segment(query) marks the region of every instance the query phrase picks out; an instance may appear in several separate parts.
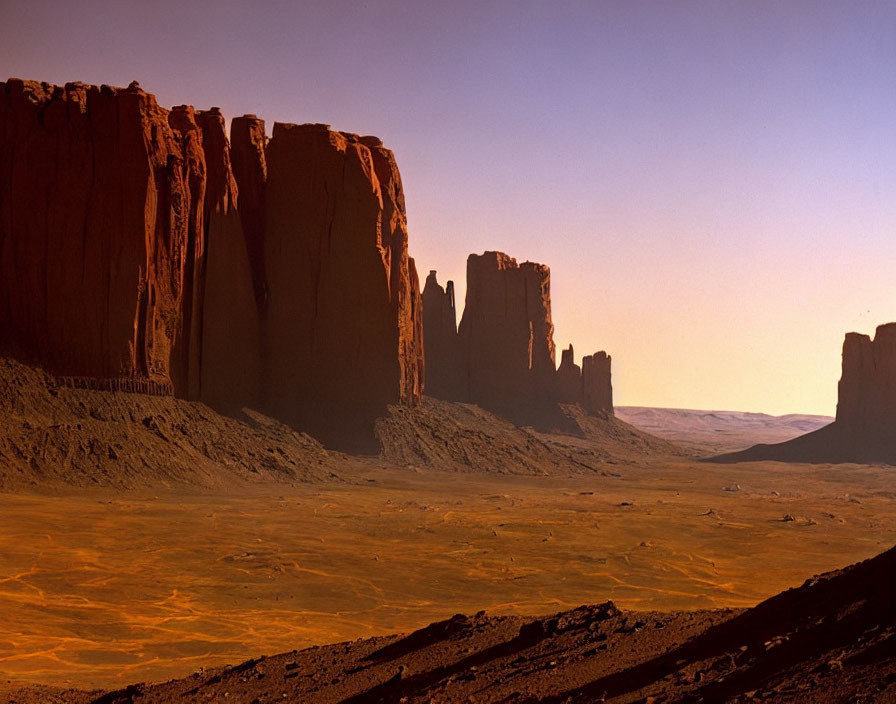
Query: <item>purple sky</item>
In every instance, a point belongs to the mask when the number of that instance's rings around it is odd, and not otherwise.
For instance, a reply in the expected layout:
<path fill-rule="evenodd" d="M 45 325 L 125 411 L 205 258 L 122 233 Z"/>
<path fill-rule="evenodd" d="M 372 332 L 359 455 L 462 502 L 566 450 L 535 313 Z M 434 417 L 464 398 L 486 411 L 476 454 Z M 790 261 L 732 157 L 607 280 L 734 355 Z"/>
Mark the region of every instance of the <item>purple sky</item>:
<path fill-rule="evenodd" d="M 465 255 L 491 248 L 551 265 L 557 346 L 574 343 L 578 356 L 605 348 L 614 358 L 614 385 L 618 404 L 833 414 L 842 337 L 849 330 L 872 332 L 876 324 L 896 320 L 896 1 L 613 2 L 139 2 L 0 0 L 0 71 L 8 75 L 59 83 L 71 80 L 122 85 L 136 79 L 164 105 L 220 106 L 229 115 L 252 112 L 271 122 L 327 122 L 340 129 L 380 136 L 397 154 L 407 198 L 412 250 L 423 278 L 431 267 L 457 282 L 462 297 Z"/>

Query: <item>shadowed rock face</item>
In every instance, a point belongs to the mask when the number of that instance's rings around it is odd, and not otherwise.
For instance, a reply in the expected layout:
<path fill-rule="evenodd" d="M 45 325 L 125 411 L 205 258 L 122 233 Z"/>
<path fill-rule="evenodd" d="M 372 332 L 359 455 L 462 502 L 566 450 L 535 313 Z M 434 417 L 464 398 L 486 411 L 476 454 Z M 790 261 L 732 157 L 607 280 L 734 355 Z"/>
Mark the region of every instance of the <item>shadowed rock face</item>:
<path fill-rule="evenodd" d="M 264 122 L 251 115 L 233 120 L 231 147 L 219 109 L 196 113 L 186 105 L 167 112 L 135 84 L 126 90 L 73 84 L 59 87 L 13 79 L 0 85 L 0 351 L 37 363 L 60 375 L 96 380 L 100 388 L 110 379 L 146 380 L 186 398 L 202 400 L 226 412 L 254 405 L 333 444 L 359 446 L 372 437 L 372 421 L 392 403 L 415 403 L 423 392 L 422 305 L 413 260 L 408 256 L 406 216 L 400 176 L 393 156 L 378 139 L 330 131 L 327 126 L 275 124 L 272 139 L 265 138 Z"/>
<path fill-rule="evenodd" d="M 573 403 L 582 401 L 582 369 L 575 363 L 573 346 L 571 344 L 567 349 L 563 350 L 561 356 L 561 363 L 557 371 L 557 399 L 563 403 Z"/>
<path fill-rule="evenodd" d="M 389 403 L 413 402 L 421 393 L 420 351 L 415 337 L 420 313 L 416 291 L 412 296 L 412 265 L 408 257 L 403 197 L 391 153 L 378 147 L 369 148 L 354 135 L 333 132 L 323 125 L 289 125 L 277 123 L 267 149 L 266 221 L 264 256 L 268 295 L 264 330 L 265 404 L 276 415 L 329 441 L 333 417 L 360 433 Z"/>
<path fill-rule="evenodd" d="M 756 445 L 740 452 L 719 456 L 713 460 L 728 462 L 760 460 L 774 460 L 798 462 L 881 462 L 896 464 L 896 322 L 878 326 L 874 339 L 862 334 L 848 333 L 844 341 L 842 357 L 842 373 L 838 388 L 838 404 L 835 422 L 812 432 L 783 443 Z"/>
<path fill-rule="evenodd" d="M 226 412 L 234 412 L 245 406 L 257 408 L 260 402 L 261 378 L 261 309 L 258 303 L 250 257 L 249 242 L 238 207 L 243 200 L 233 173 L 231 147 L 226 135 L 224 119 L 218 109 L 198 113 L 198 121 L 202 131 L 207 173 L 205 208 L 205 255 L 197 260 L 202 264 L 203 283 L 200 310 L 202 334 L 197 356 L 199 360 L 198 390 L 193 390 L 191 398 L 200 398 L 210 405 Z"/>
<path fill-rule="evenodd" d="M 426 369 L 426 393 L 434 397 L 449 400 L 464 400 L 467 396 L 466 389 L 461 385 L 460 376 L 455 299 L 453 281 L 448 281 L 444 290 L 438 282 L 435 271 L 430 271 L 423 290 L 423 323 Z"/>
<path fill-rule="evenodd" d="M 519 265 L 512 257 L 500 252 L 487 252 L 482 255 L 470 255 L 467 264 L 467 288 L 465 308 L 458 332 L 461 351 L 461 365 L 470 400 L 484 407 L 501 409 L 510 406 L 539 404 L 551 401 L 555 371 L 555 354 L 550 304 L 550 269 L 546 266 L 530 262 Z"/>
<path fill-rule="evenodd" d="M 869 336 L 856 333 L 848 333 L 844 341 L 842 360 L 842 374 L 838 389 L 839 394 L 836 421 L 846 432 L 871 439 L 878 437 L 896 436 L 896 323 L 878 326 L 873 341 Z"/>

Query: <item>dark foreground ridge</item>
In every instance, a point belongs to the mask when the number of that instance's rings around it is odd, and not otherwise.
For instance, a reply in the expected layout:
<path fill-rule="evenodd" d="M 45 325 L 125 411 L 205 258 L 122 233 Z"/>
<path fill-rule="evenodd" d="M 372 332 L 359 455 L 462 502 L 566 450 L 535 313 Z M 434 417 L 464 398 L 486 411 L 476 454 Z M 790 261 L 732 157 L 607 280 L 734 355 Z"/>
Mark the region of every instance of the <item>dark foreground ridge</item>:
<path fill-rule="evenodd" d="M 395 635 L 308 649 L 248 661 L 237 666 L 199 671 L 187 678 L 154 685 L 136 684 L 114 692 L 61 691 L 34 687 L 8 690 L 11 702 L 65 702 L 75 704 L 163 704 L 171 702 L 338 702 L 345 704 L 384 702 L 497 702 L 508 704 L 611 702 L 896 702 L 896 552 L 894 548 L 870 560 L 817 577 L 745 611 L 724 610 L 670 613 L 620 612 L 611 602 L 587 606 L 539 619 L 458 615 L 405 636 Z"/>

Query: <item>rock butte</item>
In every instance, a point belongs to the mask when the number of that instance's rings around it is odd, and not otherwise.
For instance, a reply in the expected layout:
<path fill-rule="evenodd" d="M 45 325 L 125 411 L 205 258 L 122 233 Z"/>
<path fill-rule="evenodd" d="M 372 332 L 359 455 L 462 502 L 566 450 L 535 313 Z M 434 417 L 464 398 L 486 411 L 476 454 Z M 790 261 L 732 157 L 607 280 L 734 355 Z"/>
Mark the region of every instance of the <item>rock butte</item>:
<path fill-rule="evenodd" d="M 530 420 L 519 411 L 578 401 L 592 414 L 613 413 L 609 357 L 602 352 L 584 358 L 579 369 L 570 346 L 556 370 L 548 267 L 493 251 L 468 257 L 466 306 L 458 327 L 452 282 L 443 290 L 431 271 L 422 297 L 413 258 L 408 254 L 408 230 L 401 178 L 393 155 L 378 138 L 333 131 L 327 125 L 275 123 L 268 139 L 264 121 L 251 114 L 232 119 L 229 138 L 220 108 L 198 111 L 185 104 L 166 111 L 134 81 L 127 89 L 72 83 L 61 86 L 12 79 L 0 84 L 0 353 L 38 365 L 79 387 L 165 394 L 204 402 L 226 414 L 253 407 L 343 450 L 375 450 L 374 422 L 391 404 L 416 405 L 424 391 L 424 354 L 429 358 L 428 392 L 441 399 L 473 402 L 514 419 Z"/>
<path fill-rule="evenodd" d="M 775 460 L 797 462 L 882 462 L 896 464 L 896 322 L 878 326 L 873 340 L 867 335 L 849 332 L 845 338 L 842 355 L 842 371 L 838 389 L 838 404 L 835 422 L 820 429 L 786 442 L 769 445 L 761 444 L 740 452 L 723 455 L 715 459 L 728 462 L 759 460 Z"/>
<path fill-rule="evenodd" d="M 402 183 L 392 153 L 376 138 L 332 131 L 325 125 L 275 124 L 270 140 L 265 137 L 264 122 L 252 116 L 233 119 L 230 142 L 219 109 L 197 112 L 185 105 L 166 111 L 135 82 L 125 89 L 70 83 L 62 86 L 12 79 L 0 84 L 0 352 L 41 365 L 56 375 L 92 381 L 97 388 L 160 389 L 228 411 L 252 405 L 337 446 L 362 447 L 372 439 L 372 421 L 391 404 L 414 404 L 421 398 L 423 382 L 422 305 L 413 261 L 409 256 Z"/>
<path fill-rule="evenodd" d="M 518 264 L 515 259 L 501 252 L 486 252 L 481 255 L 470 255 L 467 262 L 467 295 L 462 319 L 456 333 L 452 282 L 446 291 L 437 283 L 436 272 L 430 272 L 423 292 L 424 324 L 427 360 L 427 393 L 440 398 L 472 402 L 512 418 L 521 418 L 520 409 L 538 410 L 559 403 L 580 403 L 591 414 L 612 414 L 611 359 L 604 351 L 584 357 L 581 368 L 575 364 L 572 346 L 562 352 L 560 368 L 556 369 L 550 294 L 550 269 L 545 265 L 529 262 Z"/>

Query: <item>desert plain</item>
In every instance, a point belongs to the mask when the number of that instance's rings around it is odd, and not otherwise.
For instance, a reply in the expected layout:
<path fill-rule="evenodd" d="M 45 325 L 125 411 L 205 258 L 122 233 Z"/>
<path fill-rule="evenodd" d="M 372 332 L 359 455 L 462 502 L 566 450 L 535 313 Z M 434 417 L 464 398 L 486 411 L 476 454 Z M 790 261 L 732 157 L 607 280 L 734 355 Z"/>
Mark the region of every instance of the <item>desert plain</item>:
<path fill-rule="evenodd" d="M 456 613 L 541 615 L 613 599 L 623 609 L 661 611 L 751 606 L 814 575 L 876 555 L 896 543 L 896 506 L 891 467 L 859 465 L 799 465 L 772 462 L 718 465 L 684 457 L 607 464 L 605 472 L 581 476 L 494 476 L 372 464 L 345 481 L 291 485 L 235 484 L 228 489 L 64 490 L 0 495 L 0 679 L 81 688 L 107 688 L 184 676 L 199 669 L 310 646 L 416 629 Z"/>

